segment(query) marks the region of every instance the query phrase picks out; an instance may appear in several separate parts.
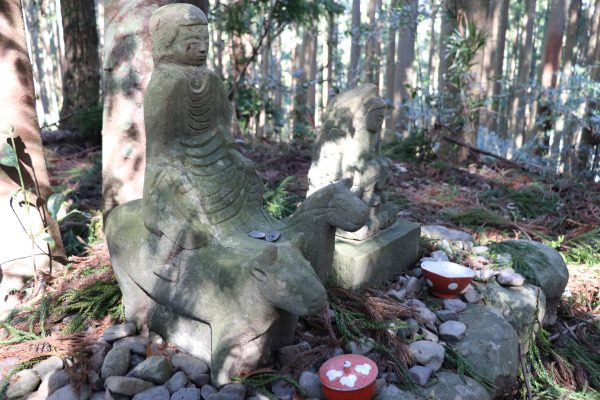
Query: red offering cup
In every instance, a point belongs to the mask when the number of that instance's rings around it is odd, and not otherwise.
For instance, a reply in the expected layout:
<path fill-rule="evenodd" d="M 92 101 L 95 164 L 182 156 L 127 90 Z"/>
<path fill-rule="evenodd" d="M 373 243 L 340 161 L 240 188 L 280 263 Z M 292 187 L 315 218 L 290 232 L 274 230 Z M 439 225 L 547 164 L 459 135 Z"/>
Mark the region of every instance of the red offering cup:
<path fill-rule="evenodd" d="M 345 354 L 330 359 L 323 364 L 319 371 L 319 377 L 322 383 L 323 390 L 327 400 L 369 400 L 373 397 L 375 389 L 375 380 L 378 373 L 378 369 L 375 363 L 365 356 L 350 354 Z"/>
<path fill-rule="evenodd" d="M 441 261 L 424 261 L 421 266 L 425 278 L 427 283 L 431 288 L 431 293 L 436 296 L 444 298 L 455 298 L 472 280 L 474 276 L 474 271 L 470 269 L 451 262 Z"/>

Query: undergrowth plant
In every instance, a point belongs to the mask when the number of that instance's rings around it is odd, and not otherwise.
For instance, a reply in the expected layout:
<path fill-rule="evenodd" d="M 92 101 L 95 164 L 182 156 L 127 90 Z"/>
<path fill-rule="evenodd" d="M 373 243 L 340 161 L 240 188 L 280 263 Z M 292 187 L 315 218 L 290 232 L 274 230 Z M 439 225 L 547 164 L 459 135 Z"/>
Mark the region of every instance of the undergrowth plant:
<path fill-rule="evenodd" d="M 289 216 L 296 210 L 296 204 L 302 199 L 288 192 L 287 188 L 294 180 L 296 176 L 289 176 L 284 179 L 275 187 L 271 187 L 265 184 L 265 190 L 263 196 L 264 207 L 267 212 L 279 219 Z"/>
<path fill-rule="evenodd" d="M 504 242 L 489 243 L 488 247 L 491 255 L 496 258 L 501 254 L 510 254 L 510 260 L 506 261 L 513 269 L 534 284 L 539 285 L 535 272 L 532 269 L 531 265 L 538 264 L 541 269 L 546 269 L 551 270 L 552 264 L 548 256 L 529 243 L 512 241 L 506 241 Z"/>
<path fill-rule="evenodd" d="M 298 390 L 301 395 L 306 396 L 305 390 L 293 379 L 285 375 L 269 372 L 264 372 L 249 376 L 245 378 L 235 377 L 233 380 L 249 386 L 260 391 L 260 393 L 272 400 L 279 400 L 268 388 L 270 385 L 279 380 L 285 381 L 293 385 Z"/>
<path fill-rule="evenodd" d="M 600 225 L 587 232 L 567 241 L 565 241 L 561 244 L 561 248 L 565 250 L 562 253 L 567 264 L 586 264 L 590 266 L 600 264 Z"/>

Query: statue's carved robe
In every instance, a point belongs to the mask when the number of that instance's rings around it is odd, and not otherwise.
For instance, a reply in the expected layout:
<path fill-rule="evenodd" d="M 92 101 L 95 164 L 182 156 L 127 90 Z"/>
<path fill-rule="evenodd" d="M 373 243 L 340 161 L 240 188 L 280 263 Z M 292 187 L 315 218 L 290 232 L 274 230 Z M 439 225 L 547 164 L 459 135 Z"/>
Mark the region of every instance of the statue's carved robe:
<path fill-rule="evenodd" d="M 143 212 L 145 227 L 157 235 L 165 235 L 184 250 L 198 248 L 213 240 L 219 241 L 233 231 L 237 234 L 243 234 L 253 230 L 269 231 L 278 225 L 276 221 L 262 209 L 263 182 L 256 172 L 251 161 L 240 154 L 229 126 L 229 106 L 224 86 L 220 78 L 206 67 L 170 65 L 159 65 L 154 71 L 146 92 L 144 107 L 147 141 L 147 160 L 144 185 Z"/>

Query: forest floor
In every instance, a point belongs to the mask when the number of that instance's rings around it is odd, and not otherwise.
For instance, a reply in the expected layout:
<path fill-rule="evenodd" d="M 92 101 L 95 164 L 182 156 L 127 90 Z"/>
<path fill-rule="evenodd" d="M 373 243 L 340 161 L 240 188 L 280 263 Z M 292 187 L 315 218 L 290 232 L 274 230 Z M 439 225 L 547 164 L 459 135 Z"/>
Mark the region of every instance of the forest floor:
<path fill-rule="evenodd" d="M 541 359 L 556 384 L 570 390 L 559 393 L 566 398 L 594 398 L 585 396 L 587 386 L 600 390 L 600 322 L 578 324 L 600 315 L 600 184 L 575 178 L 523 170 L 499 160 L 473 157 L 466 166 L 456 166 L 429 159 L 402 159 L 391 147 L 386 153 L 394 160 L 395 169 L 390 184 L 390 199 L 397 204 L 402 218 L 426 225 L 438 224 L 471 233 L 479 244 L 518 238 L 537 240 L 552 246 L 561 252 L 568 266 L 570 279 L 560 304 L 558 324 L 549 328 L 549 335 L 572 328 L 571 334 L 587 357 L 565 357 L 571 373 L 555 373 L 557 362 L 564 353 L 559 340 L 552 342 Z M 70 264 L 60 277 L 46 280 L 47 300 L 37 301 L 36 306 L 14 314 L 11 332 L 5 332 L 0 352 L 0 361 L 17 356 L 34 358 L 51 350 L 68 349 L 78 357 L 84 357 L 84 347 L 101 335 L 101 330 L 111 322 L 110 313 L 119 313 L 119 298 L 112 293 L 106 296 L 102 309 L 86 308 L 85 304 L 40 316 L 40 306 L 65 303 L 65 293 L 81 293 L 87 286 L 114 281 L 101 227 L 101 147 L 96 143 L 46 145 L 51 184 L 56 190 L 65 194 L 70 208 L 90 213 L 93 218 L 74 217 L 62 222 L 61 229 Z M 312 159 L 308 146 L 253 142 L 241 146 L 243 154 L 254 161 L 266 185 L 266 205 L 270 212 L 281 216 L 292 212 L 307 190 L 307 173 Z M 71 334 L 61 339 L 57 332 L 67 328 L 73 331 L 85 327 L 87 332 Z M 89 319 L 64 318 L 67 311 L 90 315 Z M 426 255 L 437 248 L 434 244 L 422 242 L 422 253 Z M 553 391 L 536 393 L 536 398 L 556 398 Z M 18 293 L 27 307 L 28 290 Z M 463 262 L 475 262 L 467 255 L 463 255 Z M 46 327 L 57 334 L 47 337 Z M 513 397 L 525 398 L 524 390 Z"/>

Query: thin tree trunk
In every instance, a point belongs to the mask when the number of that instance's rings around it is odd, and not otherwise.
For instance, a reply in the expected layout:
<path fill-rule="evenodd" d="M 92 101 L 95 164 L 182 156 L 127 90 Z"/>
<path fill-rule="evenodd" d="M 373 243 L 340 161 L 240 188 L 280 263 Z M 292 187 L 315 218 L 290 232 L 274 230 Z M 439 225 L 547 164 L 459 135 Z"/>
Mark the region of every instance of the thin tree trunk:
<path fill-rule="evenodd" d="M 337 22 L 335 13 L 330 12 L 328 16 L 328 24 L 327 47 L 327 78 L 325 83 L 326 91 L 326 96 L 324 96 L 323 107 L 327 107 L 329 100 L 336 92 L 336 81 L 334 77 L 334 69 L 335 65 L 334 54 L 334 50 L 337 46 L 336 22 Z"/>
<path fill-rule="evenodd" d="M 60 113 L 61 120 L 60 129 L 74 129 L 74 122 L 69 116 L 82 109 L 98 102 L 100 91 L 100 76 L 98 48 L 98 35 L 96 27 L 96 18 L 94 0 L 61 0 L 61 9 L 64 33 L 65 53 L 62 71 L 62 85 L 63 101 Z"/>
<path fill-rule="evenodd" d="M 442 0 L 441 6 L 442 10 L 441 30 L 439 38 L 439 59 L 438 82 L 438 91 L 441 92 L 445 91 L 446 81 L 446 76 L 448 65 L 446 57 L 446 52 L 447 38 L 450 34 L 452 29 L 451 24 L 450 16 L 448 14 L 447 9 L 451 0 Z"/>
<path fill-rule="evenodd" d="M 493 74 L 490 94 L 492 99 L 490 115 L 488 119 L 489 123 L 488 127 L 490 132 L 495 132 L 498 130 L 499 108 L 499 99 L 502 92 L 502 82 L 506 37 L 506 33 L 508 25 L 508 13 L 510 0 L 502 0 L 498 6 L 498 25 L 496 35 L 496 42 L 495 51 L 493 59 Z"/>
<path fill-rule="evenodd" d="M 563 58 L 563 72 L 570 76 L 572 67 L 575 64 L 577 35 L 577 26 L 580 9 L 582 4 L 582 0 L 570 0 L 570 3 L 568 13 L 568 19 L 566 37 Z"/>
<path fill-rule="evenodd" d="M 15 166 L 0 164 L 0 220 L 2 224 L 0 231 L 0 241 L 2 248 L 0 255 L 0 267 L 2 274 L 0 281 L 0 320 L 5 321 L 13 302 L 6 301 L 10 290 L 21 289 L 29 278 L 34 277 L 36 281 L 39 277 L 35 275 L 38 271 L 52 272 L 52 260 L 66 262 L 62 241 L 57 224 L 52 224 L 46 205 L 48 198 L 52 194 L 36 112 L 32 70 L 26 44 L 21 0 L 5 0 L 0 3 L 0 75 L 2 79 L 0 85 L 0 151 L 12 154 L 15 149 L 21 176 Z M 32 240 L 28 235 L 42 233 L 45 227 L 49 227 L 48 231 L 56 243 L 53 249 L 41 239 Z M 13 192 L 20 188 L 29 191 L 27 204 L 19 199 L 25 195 L 21 192 L 13 196 Z M 12 126 L 14 130 L 12 134 L 14 142 L 8 134 Z"/>
<path fill-rule="evenodd" d="M 367 16 L 369 23 L 367 34 L 367 39 L 365 53 L 365 68 L 366 72 L 365 77 L 365 83 L 378 83 L 376 70 L 378 69 L 376 63 L 380 60 L 376 60 L 376 48 L 380 46 L 378 39 L 376 13 L 378 4 L 378 0 L 368 0 Z"/>
<path fill-rule="evenodd" d="M 265 135 L 267 126 L 267 105 L 271 91 L 271 86 L 268 79 L 269 75 L 269 67 L 271 51 L 271 37 L 270 33 L 267 33 L 262 51 L 260 75 L 261 87 L 261 101 L 259 117 L 256 126 L 256 137 L 260 138 Z"/>
<path fill-rule="evenodd" d="M 403 106 L 404 101 L 408 102 L 410 97 L 409 90 L 406 86 L 412 84 L 414 70 L 413 66 L 415 54 L 415 40 L 418 11 L 418 0 L 408 0 L 403 4 L 406 8 L 406 12 L 410 17 L 408 18 L 409 24 L 401 26 L 399 33 L 399 38 L 397 50 L 398 58 L 394 75 L 394 97 L 393 101 L 394 111 L 392 115 L 394 133 L 399 134 L 405 137 L 408 135 L 408 118 Z"/>
<path fill-rule="evenodd" d="M 348 88 L 352 88 L 357 85 L 359 78 L 359 65 L 361 49 L 361 38 L 360 29 L 361 19 L 360 0 L 353 0 L 352 5 L 352 25 L 351 40 L 352 38 L 350 65 L 348 75 Z"/>
<path fill-rule="evenodd" d="M 431 25 L 429 43 L 428 68 L 428 77 L 430 82 L 433 82 L 433 76 L 435 69 L 434 65 L 435 49 L 435 42 L 436 44 L 435 35 L 435 29 L 437 13 L 437 0 L 432 0 L 431 9 L 432 7 L 431 20 Z M 433 87 L 432 83 L 430 86 Z"/>
<path fill-rule="evenodd" d="M 516 133 L 515 142 L 515 146 L 517 149 L 521 148 L 524 142 L 524 132 L 527 120 L 525 111 L 527 106 L 527 89 L 531 68 L 535 14 L 536 0 L 525 0 L 525 7 L 526 13 L 523 17 L 523 25 L 525 25 L 525 33 L 520 35 L 521 39 L 519 54 L 518 72 L 516 84 L 513 90 L 513 96 L 511 102 L 511 123 L 512 131 Z"/>
<path fill-rule="evenodd" d="M 389 104 L 393 104 L 394 98 L 394 77 L 396 58 L 396 39 L 397 31 L 394 26 L 390 26 L 388 33 L 387 57 L 385 87 L 385 96 Z M 386 115 L 384 140 L 390 142 L 395 136 L 395 129 L 394 122 L 392 115 L 393 108 L 387 110 Z M 391 0 L 390 9 L 393 10 L 398 6 L 398 0 Z"/>

